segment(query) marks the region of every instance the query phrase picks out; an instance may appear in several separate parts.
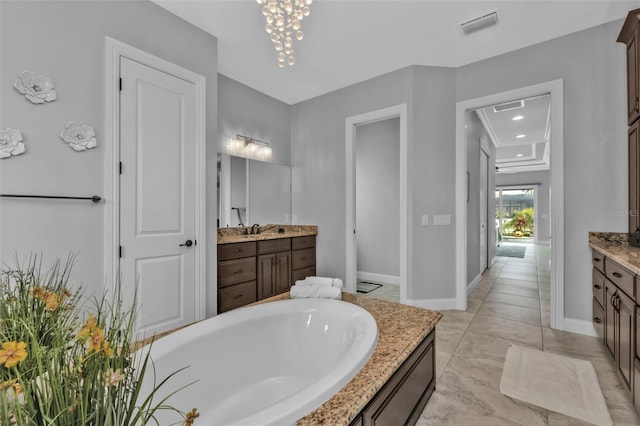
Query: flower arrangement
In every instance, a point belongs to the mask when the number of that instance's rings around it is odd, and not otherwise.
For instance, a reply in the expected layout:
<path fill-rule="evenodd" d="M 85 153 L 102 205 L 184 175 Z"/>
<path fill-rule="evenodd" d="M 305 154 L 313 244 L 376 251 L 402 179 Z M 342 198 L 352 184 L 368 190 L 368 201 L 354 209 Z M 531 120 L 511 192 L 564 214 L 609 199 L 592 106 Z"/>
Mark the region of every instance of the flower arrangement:
<path fill-rule="evenodd" d="M 183 420 L 182 425 L 191 426 L 199 415 L 196 409 L 184 412 L 167 405 L 167 400 L 181 388 L 171 393 L 160 401 L 153 401 L 154 393 L 168 382 L 179 370 L 162 380 L 148 396 L 140 394 L 142 379 L 154 367 L 147 350 L 136 350 L 133 344 L 135 313 L 133 309 L 125 310 L 118 296 L 112 302 L 105 297 L 94 300 L 93 312 L 85 312 L 81 291 L 72 292 L 67 288 L 73 257 L 63 264 L 59 261 L 45 274 L 36 256 L 31 256 L 23 267 L 17 262 L 17 267 L 0 272 L 0 425 L 38 426 L 69 425 L 116 426 L 158 424 L 153 415 L 159 410 L 172 410 L 178 412 Z"/>

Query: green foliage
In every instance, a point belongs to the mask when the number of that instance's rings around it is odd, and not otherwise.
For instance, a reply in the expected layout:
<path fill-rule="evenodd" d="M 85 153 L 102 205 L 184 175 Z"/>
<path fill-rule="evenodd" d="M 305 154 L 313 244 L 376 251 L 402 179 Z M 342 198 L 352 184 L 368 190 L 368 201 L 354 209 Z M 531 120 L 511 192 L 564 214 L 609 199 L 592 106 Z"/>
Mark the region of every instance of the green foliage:
<path fill-rule="evenodd" d="M 125 309 L 118 294 L 110 300 L 105 297 L 93 300 L 92 315 L 83 311 L 84 305 L 81 291 L 71 292 L 67 287 L 73 260 L 71 256 L 64 265 L 58 261 L 44 273 L 36 256 L 31 256 L 23 267 L 17 260 L 16 267 L 0 272 L 0 425 L 39 426 L 69 425 L 120 426 L 155 422 L 154 415 L 160 408 L 180 412 L 186 424 L 192 424 L 188 414 L 166 405 L 166 399 L 154 404 L 153 395 L 172 375 L 161 382 L 145 400 L 139 401 L 142 380 L 150 364 L 149 347 L 136 351 L 133 345 L 135 313 L 134 309 Z"/>
<path fill-rule="evenodd" d="M 504 235 L 512 234 L 515 232 L 520 232 L 526 236 L 530 235 L 533 231 L 534 225 L 534 213 L 533 208 L 527 208 L 520 211 L 514 212 L 513 217 L 503 223 L 503 231 Z"/>

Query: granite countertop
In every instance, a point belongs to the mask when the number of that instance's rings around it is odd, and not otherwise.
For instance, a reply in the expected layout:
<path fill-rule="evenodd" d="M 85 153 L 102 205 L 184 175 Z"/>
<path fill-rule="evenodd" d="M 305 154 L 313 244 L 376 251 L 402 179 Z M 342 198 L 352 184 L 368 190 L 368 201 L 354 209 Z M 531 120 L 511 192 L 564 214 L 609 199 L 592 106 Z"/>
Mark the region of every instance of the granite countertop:
<path fill-rule="evenodd" d="M 589 246 L 610 258 L 633 273 L 640 275 L 640 248 L 628 244 L 628 233 L 593 232 L 589 232 Z"/>
<path fill-rule="evenodd" d="M 437 322 L 442 318 L 442 314 L 438 312 L 348 293 L 343 293 L 343 300 L 358 305 L 372 314 L 378 326 L 379 335 L 377 345 L 369 360 L 356 376 L 335 395 L 321 406 L 297 422 L 297 426 L 325 425 L 338 426 L 346 426 L 359 414 L 369 401 L 387 381 L 425 337 L 434 329 Z M 284 293 L 259 302 L 263 303 L 288 299 L 290 294 Z"/>
<path fill-rule="evenodd" d="M 218 228 L 217 233 L 217 243 L 220 244 L 267 240 L 286 238 L 299 237 L 317 235 L 318 231 L 318 227 L 313 225 L 271 225 L 259 226 L 260 234 L 244 234 L 251 231 L 251 227 Z M 284 230 L 284 233 L 279 232 L 280 228 Z"/>

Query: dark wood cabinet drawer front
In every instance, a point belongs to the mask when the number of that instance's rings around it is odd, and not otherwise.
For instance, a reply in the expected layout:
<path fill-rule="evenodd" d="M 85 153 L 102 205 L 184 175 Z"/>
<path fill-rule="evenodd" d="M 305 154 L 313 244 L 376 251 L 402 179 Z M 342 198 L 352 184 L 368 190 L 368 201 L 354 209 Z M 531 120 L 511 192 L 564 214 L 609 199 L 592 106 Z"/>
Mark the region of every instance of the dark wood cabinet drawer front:
<path fill-rule="evenodd" d="M 296 250 L 292 252 L 292 269 L 296 270 L 316 265 L 316 253 L 315 248 L 307 248 L 309 249 Z"/>
<path fill-rule="evenodd" d="M 606 278 L 601 272 L 594 268 L 592 276 L 592 287 L 593 297 L 599 302 L 601 306 L 604 306 L 604 292 L 605 282 Z"/>
<path fill-rule="evenodd" d="M 634 367 L 634 384 L 633 401 L 636 412 L 640 413 L 640 360 L 635 358 Z"/>
<path fill-rule="evenodd" d="M 592 249 L 592 263 L 594 267 L 604 274 L 605 270 L 605 256 L 601 253 L 594 249 Z"/>
<path fill-rule="evenodd" d="M 598 336 L 602 339 L 604 336 L 604 329 L 605 319 L 603 307 L 598 303 L 594 296 L 593 301 L 593 310 L 592 314 L 593 318 L 593 325 L 597 332 Z"/>
<path fill-rule="evenodd" d="M 292 250 L 296 250 L 301 249 L 315 247 L 316 243 L 316 237 L 314 236 L 307 236 L 303 237 L 298 237 L 292 238 Z"/>
<path fill-rule="evenodd" d="M 222 313 L 253 302 L 257 301 L 256 288 L 256 280 L 248 282 L 226 287 L 218 290 L 219 308 L 218 312 Z"/>
<path fill-rule="evenodd" d="M 292 285 L 296 283 L 295 282 L 299 280 L 303 280 L 307 277 L 316 275 L 316 267 L 314 266 L 313 266 L 305 268 L 292 271 Z"/>
<path fill-rule="evenodd" d="M 636 305 L 636 330 L 635 347 L 636 345 L 635 352 L 635 356 L 636 358 L 640 358 L 640 305 Z"/>
<path fill-rule="evenodd" d="M 220 288 L 256 279 L 256 260 L 255 256 L 250 258 L 218 262 L 218 287 Z"/>
<path fill-rule="evenodd" d="M 280 252 L 287 251 L 291 249 L 291 238 L 283 238 L 279 239 L 261 241 L 258 241 L 258 254 L 264 254 Z"/>
<path fill-rule="evenodd" d="M 222 244 L 218 245 L 218 261 L 230 260 L 248 257 L 256 255 L 256 241 L 252 242 L 235 243 L 227 244 Z"/>
<path fill-rule="evenodd" d="M 607 257 L 605 259 L 605 265 L 606 277 L 629 296 L 633 299 L 635 299 L 635 275 Z"/>
<path fill-rule="evenodd" d="M 370 404 L 363 411 L 363 426 L 376 426 L 414 424 L 427 401 L 435 383 L 434 368 L 434 348 L 433 341 L 434 333 L 432 332 L 418 347 L 400 367 L 374 398 Z"/>

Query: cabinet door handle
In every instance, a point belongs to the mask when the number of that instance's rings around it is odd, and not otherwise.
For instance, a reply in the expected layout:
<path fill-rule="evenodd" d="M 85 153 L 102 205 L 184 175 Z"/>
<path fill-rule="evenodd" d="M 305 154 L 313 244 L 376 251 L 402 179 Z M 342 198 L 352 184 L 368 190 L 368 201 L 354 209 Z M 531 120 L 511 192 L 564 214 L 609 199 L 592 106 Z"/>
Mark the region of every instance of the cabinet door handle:
<path fill-rule="evenodd" d="M 602 260 L 599 258 L 593 258 L 593 261 L 595 262 L 599 262 Z"/>
<path fill-rule="evenodd" d="M 595 283 L 594 287 L 599 290 L 602 288 L 600 285 L 596 284 Z"/>
<path fill-rule="evenodd" d="M 237 274 L 244 272 L 242 271 L 244 270 L 240 269 L 235 271 L 232 273 Z"/>
<path fill-rule="evenodd" d="M 617 278 L 621 278 L 622 276 L 623 275 L 617 272 L 613 272 L 612 275 Z"/>
<path fill-rule="evenodd" d="M 610 300 L 610 304 L 615 308 L 615 299 L 617 296 L 617 289 L 616 292 L 612 295 Z"/>
<path fill-rule="evenodd" d="M 595 323 L 600 324 L 602 322 L 600 318 L 596 317 L 594 317 L 593 320 Z"/>
<path fill-rule="evenodd" d="M 235 296 L 234 295 L 233 300 L 236 300 L 244 296 L 242 295 L 244 294 L 239 294 Z"/>
<path fill-rule="evenodd" d="M 639 98 L 636 98 L 635 103 L 635 110 L 638 110 L 640 106 L 640 102 Z"/>

